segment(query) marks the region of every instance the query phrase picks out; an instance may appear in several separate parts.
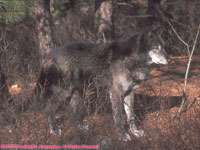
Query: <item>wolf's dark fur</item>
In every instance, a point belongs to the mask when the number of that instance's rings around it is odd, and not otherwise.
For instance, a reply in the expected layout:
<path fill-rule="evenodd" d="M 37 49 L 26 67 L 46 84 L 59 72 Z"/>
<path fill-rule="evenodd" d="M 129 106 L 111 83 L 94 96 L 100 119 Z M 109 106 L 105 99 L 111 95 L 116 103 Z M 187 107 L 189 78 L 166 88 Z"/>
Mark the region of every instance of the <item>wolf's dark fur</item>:
<path fill-rule="evenodd" d="M 128 37 L 120 39 L 111 43 L 107 44 L 74 43 L 68 44 L 54 50 L 53 55 L 53 64 L 49 68 L 41 70 L 40 77 L 37 84 L 36 90 L 41 92 L 43 89 L 43 99 L 48 100 L 45 110 L 51 128 L 55 131 L 54 118 L 54 114 L 58 108 L 60 102 L 66 101 L 66 99 L 70 99 L 70 103 L 73 109 L 72 112 L 76 114 L 77 108 L 80 103 L 83 87 L 83 83 L 92 77 L 98 77 L 101 82 L 109 91 L 112 104 L 113 114 L 119 136 L 122 140 L 130 140 L 129 136 L 125 131 L 122 121 L 122 110 L 124 105 L 127 116 L 127 122 L 129 123 L 132 133 L 139 136 L 139 135 L 144 133 L 136 128 L 134 121 L 133 103 L 134 97 L 134 90 L 138 88 L 141 81 L 146 79 L 151 69 L 150 65 L 154 62 L 149 55 L 149 51 L 158 48 L 155 46 L 163 46 L 162 39 L 157 35 L 151 32 L 139 32 L 141 33 L 136 33 Z M 162 54 L 164 58 L 168 59 L 166 54 L 162 48 Z M 55 104 L 54 101 L 60 101 Z"/>

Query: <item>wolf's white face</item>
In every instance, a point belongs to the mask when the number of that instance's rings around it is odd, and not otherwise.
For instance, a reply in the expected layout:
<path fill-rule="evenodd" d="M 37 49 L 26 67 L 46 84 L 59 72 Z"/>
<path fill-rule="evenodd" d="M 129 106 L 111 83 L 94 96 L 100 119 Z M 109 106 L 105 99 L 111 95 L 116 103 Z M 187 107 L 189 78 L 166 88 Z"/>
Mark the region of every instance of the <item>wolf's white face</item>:
<path fill-rule="evenodd" d="M 161 45 L 160 45 L 153 47 L 148 53 L 150 60 L 149 58 L 148 64 L 153 64 L 153 63 L 157 64 L 161 64 L 165 65 L 169 63 L 168 62 L 171 60 L 168 58 L 168 56 L 164 49 Z"/>

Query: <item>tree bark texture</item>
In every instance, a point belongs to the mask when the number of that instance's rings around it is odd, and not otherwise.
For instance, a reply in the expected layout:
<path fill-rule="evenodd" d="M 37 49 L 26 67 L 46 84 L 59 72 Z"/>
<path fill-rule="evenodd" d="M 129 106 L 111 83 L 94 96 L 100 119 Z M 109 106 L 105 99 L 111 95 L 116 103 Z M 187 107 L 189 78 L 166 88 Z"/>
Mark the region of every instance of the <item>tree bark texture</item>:
<path fill-rule="evenodd" d="M 113 4 L 111 0 L 107 1 L 100 0 L 96 0 L 95 3 L 95 27 L 97 35 L 97 43 L 106 42 L 108 42 L 112 40 L 114 35 L 113 18 Z"/>
<path fill-rule="evenodd" d="M 37 18 L 37 22 L 38 36 L 39 42 L 40 56 L 41 66 L 45 68 L 49 67 L 52 63 L 52 51 L 54 48 L 54 44 L 52 30 L 52 17 L 50 11 L 50 0 L 34 0 L 35 6 L 35 13 Z"/>

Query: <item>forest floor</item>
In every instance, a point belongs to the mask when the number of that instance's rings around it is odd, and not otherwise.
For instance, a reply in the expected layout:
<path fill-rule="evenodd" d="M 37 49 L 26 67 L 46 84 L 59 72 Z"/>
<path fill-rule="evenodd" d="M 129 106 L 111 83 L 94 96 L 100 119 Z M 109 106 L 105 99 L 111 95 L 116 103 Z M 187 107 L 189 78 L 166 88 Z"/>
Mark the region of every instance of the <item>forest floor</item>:
<path fill-rule="evenodd" d="M 112 111 L 105 114 L 95 114 L 86 116 L 82 122 L 90 128 L 87 130 L 83 130 L 79 133 L 75 132 L 78 130 L 66 119 L 64 127 L 61 123 L 60 127 L 62 131 L 62 135 L 54 135 L 50 133 L 45 117 L 41 113 L 34 111 L 29 111 L 16 114 L 15 125 L 7 125 L 0 129 L 0 144 L 40 145 L 64 145 L 71 144 L 100 145 L 105 149 L 146 149 L 196 149 L 200 148 L 200 78 L 200 56 L 195 56 L 193 58 L 189 74 L 187 86 L 187 104 L 191 104 L 194 103 L 189 109 L 180 116 L 179 117 L 177 112 L 182 100 L 185 72 L 187 66 L 188 58 L 186 57 L 172 57 L 173 62 L 168 65 L 156 67 L 150 74 L 150 79 L 143 82 L 140 88 L 136 91 L 135 98 L 136 99 L 135 106 L 136 116 L 139 128 L 144 129 L 146 136 L 139 138 L 132 136 L 132 141 L 128 142 L 122 142 L 117 139 L 116 129 L 113 120 Z M 9 88 L 12 95 L 16 95 L 20 92 L 22 92 L 26 89 L 21 89 L 16 85 Z M 34 84 L 30 84 L 30 86 L 34 87 Z M 124 114 L 124 121 L 126 116 Z M 130 133 L 129 129 L 127 128 L 128 132 Z"/>

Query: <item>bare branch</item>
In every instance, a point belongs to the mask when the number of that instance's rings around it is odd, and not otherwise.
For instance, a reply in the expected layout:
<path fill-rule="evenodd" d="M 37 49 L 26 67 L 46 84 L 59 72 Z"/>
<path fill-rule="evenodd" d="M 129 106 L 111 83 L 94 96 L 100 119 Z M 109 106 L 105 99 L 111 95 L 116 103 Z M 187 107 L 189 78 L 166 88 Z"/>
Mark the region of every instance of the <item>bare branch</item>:
<path fill-rule="evenodd" d="M 186 46 L 188 46 L 188 45 L 179 35 L 174 28 L 171 23 L 167 20 L 168 24 L 169 24 L 173 31 L 182 43 Z"/>
<path fill-rule="evenodd" d="M 170 22 L 160 10 L 160 9 L 157 8 L 157 10 L 164 20 L 167 21 L 167 22 L 172 29 L 175 34 L 182 43 L 187 47 L 188 55 L 189 57 L 190 55 L 189 45 L 180 37 L 180 36 L 176 31 Z"/>
<path fill-rule="evenodd" d="M 185 76 L 184 85 L 183 94 L 187 93 L 186 92 L 187 85 L 188 75 L 192 59 L 194 51 L 196 47 L 197 41 L 199 35 L 200 27 L 200 23 L 197 30 L 197 32 L 193 45 L 190 56 L 189 57 L 189 58 L 186 71 Z M 183 98 L 182 101 L 181 105 L 178 111 L 178 113 L 181 113 L 186 100 L 186 98 Z M 184 95 L 183 97 L 185 97 Z"/>
<path fill-rule="evenodd" d="M 167 18 L 166 20 L 171 28 L 172 28 L 173 31 L 181 42 L 187 47 L 188 55 L 189 57 L 190 55 L 189 46 L 180 36 L 176 31 L 172 25 Z"/>
<path fill-rule="evenodd" d="M 193 44 L 192 50 L 189 58 L 186 71 L 184 85 L 184 90 L 182 91 L 186 92 L 187 80 L 190 67 L 190 66 L 192 59 L 193 55 L 196 45 L 199 34 L 200 29 L 200 25 L 199 24 L 198 28 L 194 43 Z"/>

